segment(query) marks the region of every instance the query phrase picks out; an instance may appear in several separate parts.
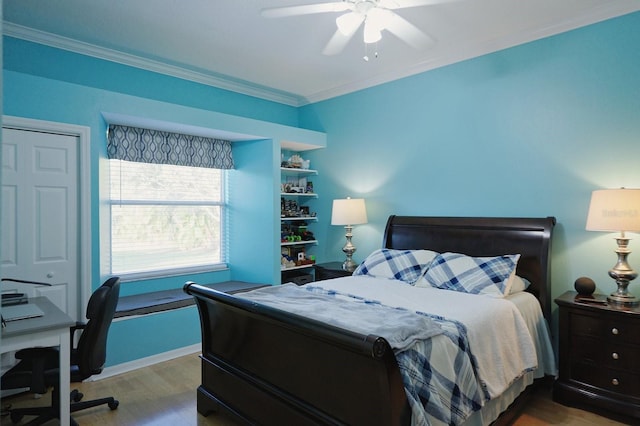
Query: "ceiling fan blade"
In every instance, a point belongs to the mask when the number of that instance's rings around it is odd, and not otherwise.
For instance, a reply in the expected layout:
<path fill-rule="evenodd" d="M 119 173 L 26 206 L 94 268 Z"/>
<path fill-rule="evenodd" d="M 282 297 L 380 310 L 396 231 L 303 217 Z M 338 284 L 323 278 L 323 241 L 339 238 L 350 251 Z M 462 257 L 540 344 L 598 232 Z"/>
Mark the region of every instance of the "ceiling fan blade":
<path fill-rule="evenodd" d="M 357 29 L 357 27 L 349 34 L 345 35 L 338 29 L 334 34 L 327 44 L 322 53 L 328 56 L 336 55 L 342 52 L 342 51 L 348 43 L 351 40 Z"/>
<path fill-rule="evenodd" d="M 333 12 L 339 12 L 351 9 L 352 5 L 351 3 L 340 1 L 335 2 L 311 4 L 307 5 L 291 6 L 284 7 L 266 8 L 261 10 L 261 15 L 268 18 L 273 18 L 295 16 L 300 15 Z"/>
<path fill-rule="evenodd" d="M 338 28 L 343 35 L 352 35 L 359 27 L 365 19 L 365 15 L 358 13 L 354 12 L 350 12 L 341 16 L 336 19 L 336 23 Z"/>
<path fill-rule="evenodd" d="M 421 49 L 427 47 L 435 42 L 436 40 L 422 31 L 414 25 L 400 16 L 392 12 L 388 12 L 392 15 L 386 23 L 385 28 L 387 30 L 411 46 L 416 49 Z"/>
<path fill-rule="evenodd" d="M 461 0 L 379 0 L 379 7 L 391 10 L 398 9 L 425 6 L 447 3 L 455 2 Z"/>

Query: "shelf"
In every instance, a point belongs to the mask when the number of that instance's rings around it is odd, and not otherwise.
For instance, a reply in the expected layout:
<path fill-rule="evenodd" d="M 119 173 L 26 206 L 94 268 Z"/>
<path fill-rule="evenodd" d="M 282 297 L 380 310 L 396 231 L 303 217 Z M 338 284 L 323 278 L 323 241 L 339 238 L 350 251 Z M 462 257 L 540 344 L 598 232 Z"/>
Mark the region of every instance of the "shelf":
<path fill-rule="evenodd" d="M 301 269 L 313 268 L 315 264 L 306 264 L 308 265 L 303 265 L 287 268 L 281 268 L 282 273 L 283 272 L 286 271 L 290 271 L 294 270 Z"/>
<path fill-rule="evenodd" d="M 317 220 L 317 216 L 307 216 L 305 217 L 281 217 L 281 221 L 300 221 L 313 220 Z"/>
<path fill-rule="evenodd" d="M 312 175 L 317 175 L 319 171 L 311 169 L 291 168 L 287 168 L 281 167 L 281 175 L 286 176 Z"/>
<path fill-rule="evenodd" d="M 281 246 L 304 245 L 302 244 L 316 244 L 319 242 L 316 240 L 308 240 L 306 241 L 286 242 L 281 242 Z"/>
<path fill-rule="evenodd" d="M 314 193 L 280 193 L 281 196 L 300 197 L 304 197 L 317 198 L 318 196 L 318 194 Z"/>

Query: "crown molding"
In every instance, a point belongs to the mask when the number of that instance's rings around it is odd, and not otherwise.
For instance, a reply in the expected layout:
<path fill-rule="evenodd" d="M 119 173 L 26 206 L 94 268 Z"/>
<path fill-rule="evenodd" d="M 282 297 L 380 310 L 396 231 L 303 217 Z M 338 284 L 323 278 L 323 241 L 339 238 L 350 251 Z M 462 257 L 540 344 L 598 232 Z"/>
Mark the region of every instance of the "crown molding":
<path fill-rule="evenodd" d="M 2 31 L 4 35 L 84 55 L 162 74 L 250 96 L 291 106 L 299 106 L 303 99 L 298 96 L 278 91 L 243 81 L 239 81 L 230 77 L 205 73 L 125 53 L 45 32 L 3 21 Z"/>
<path fill-rule="evenodd" d="M 428 71 L 462 61 L 565 32 L 612 18 L 639 11 L 640 7 L 638 0 L 623 0 L 610 2 L 577 16 L 540 28 L 534 28 L 504 37 L 478 41 L 474 43 L 447 47 L 447 52 L 398 71 L 378 75 L 304 96 L 297 95 L 235 79 L 233 77 L 202 72 L 101 47 L 45 32 L 3 21 L 3 34 L 10 36 L 45 45 L 162 74 L 274 102 L 296 107 L 302 106 L 322 101 Z"/>

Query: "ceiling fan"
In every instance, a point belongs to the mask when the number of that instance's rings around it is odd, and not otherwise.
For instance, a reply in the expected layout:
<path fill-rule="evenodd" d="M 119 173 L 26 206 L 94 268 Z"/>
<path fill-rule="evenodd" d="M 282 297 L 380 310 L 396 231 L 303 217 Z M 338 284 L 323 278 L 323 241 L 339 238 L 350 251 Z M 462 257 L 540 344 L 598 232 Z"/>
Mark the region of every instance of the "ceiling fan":
<path fill-rule="evenodd" d="M 381 39 L 383 30 L 386 30 L 416 49 L 420 49 L 429 45 L 435 40 L 408 21 L 397 14 L 392 10 L 407 8 L 432 5 L 450 2 L 456 0 L 343 0 L 331 2 L 261 9 L 262 16 L 272 18 L 331 12 L 348 12 L 339 16 L 336 20 L 337 29 L 323 51 L 324 55 L 334 55 L 341 52 L 364 22 L 363 38 L 365 44 L 375 43 Z"/>

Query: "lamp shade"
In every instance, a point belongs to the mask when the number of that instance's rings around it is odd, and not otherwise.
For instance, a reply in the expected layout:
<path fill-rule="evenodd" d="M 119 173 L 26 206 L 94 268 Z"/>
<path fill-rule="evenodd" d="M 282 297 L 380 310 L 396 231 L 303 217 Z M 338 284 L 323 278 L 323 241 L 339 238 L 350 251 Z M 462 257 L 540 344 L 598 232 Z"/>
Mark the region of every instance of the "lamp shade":
<path fill-rule="evenodd" d="M 609 231 L 613 232 L 620 231 L 628 231 L 635 232 L 640 231 L 640 189 L 629 189 L 622 188 L 618 189 L 611 189 L 597 190 L 592 192 L 591 200 L 586 225 L 586 230 L 599 231 Z"/>
<path fill-rule="evenodd" d="M 367 217 L 364 199 L 355 199 L 348 198 L 344 199 L 337 199 L 333 201 L 331 224 L 334 225 L 354 225 L 367 223 Z"/>

